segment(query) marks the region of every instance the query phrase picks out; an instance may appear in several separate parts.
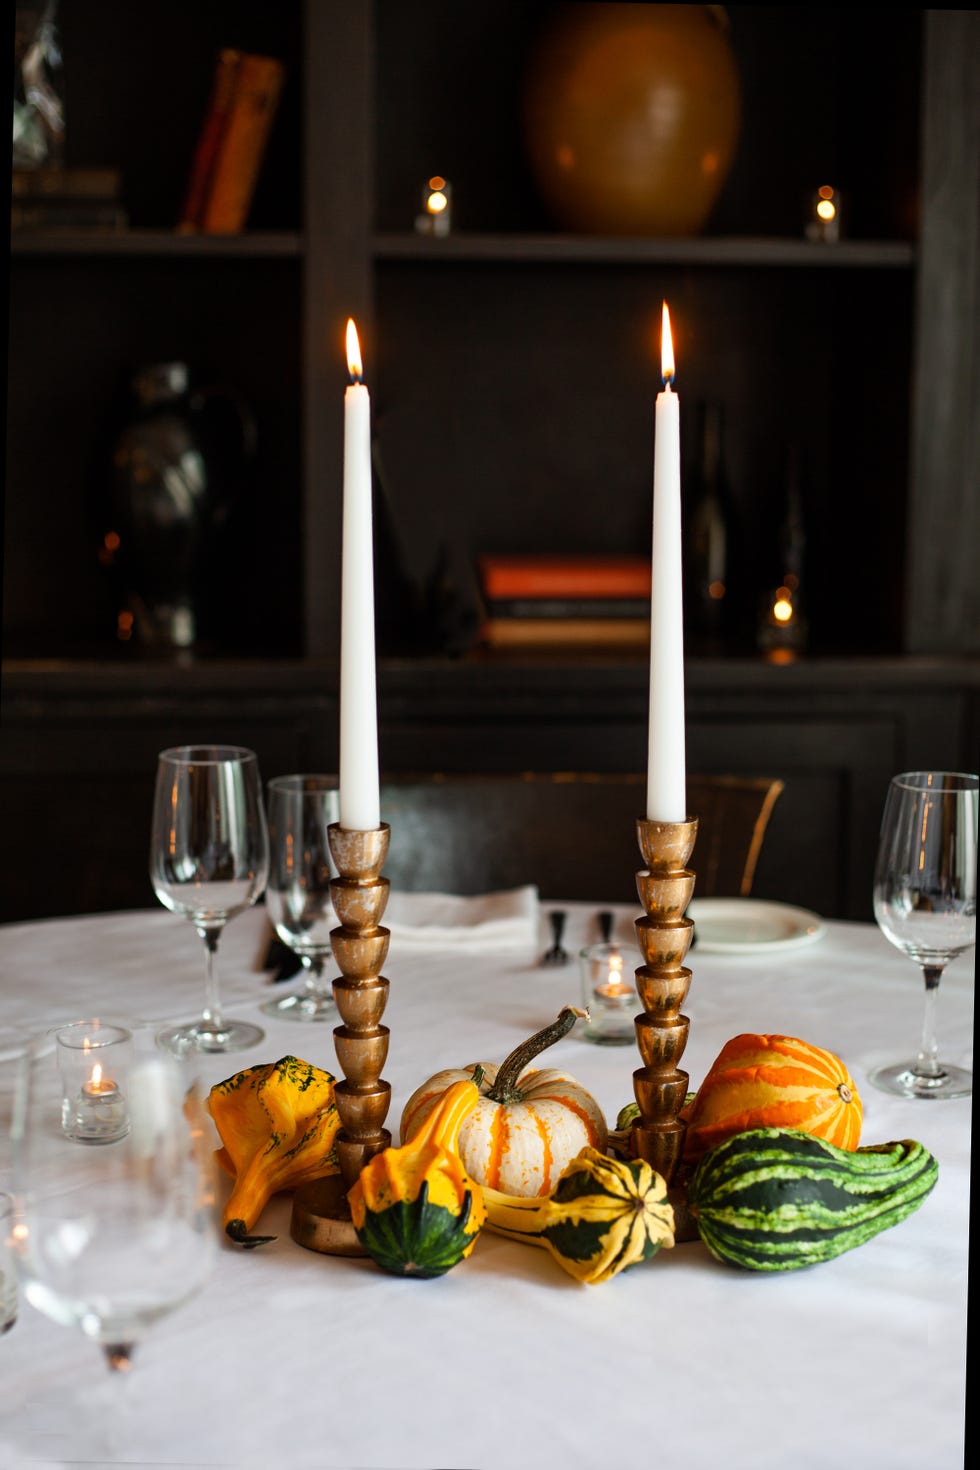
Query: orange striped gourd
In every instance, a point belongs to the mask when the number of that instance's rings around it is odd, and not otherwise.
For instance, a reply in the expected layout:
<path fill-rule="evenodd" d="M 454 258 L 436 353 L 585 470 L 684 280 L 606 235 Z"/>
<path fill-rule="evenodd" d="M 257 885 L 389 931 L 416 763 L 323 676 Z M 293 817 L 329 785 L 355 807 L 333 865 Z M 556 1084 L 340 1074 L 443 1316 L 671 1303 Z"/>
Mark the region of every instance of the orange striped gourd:
<path fill-rule="evenodd" d="M 746 1033 L 729 1040 L 714 1061 L 693 1100 L 682 1113 L 686 1121 L 685 1159 L 693 1162 L 725 1140 L 741 1132 L 763 1128 L 799 1129 L 849 1151 L 858 1148 L 864 1108 L 853 1080 L 839 1056 L 794 1037 Z"/>
<path fill-rule="evenodd" d="M 402 1141 L 412 1137 L 451 1085 L 472 1078 L 482 1069 L 479 1102 L 461 1125 L 457 1148 L 467 1174 L 479 1183 L 508 1195 L 525 1197 L 548 1196 L 555 1187 L 564 1168 L 587 1147 L 605 1151 L 608 1136 L 605 1118 L 596 1100 L 570 1074 L 554 1069 L 525 1069 L 532 1059 L 567 1033 L 583 1011 L 566 1006 L 555 1021 L 520 1045 L 498 1066 L 485 1062 L 439 1072 L 422 1084 L 411 1096 L 401 1116 L 400 1133 Z"/>

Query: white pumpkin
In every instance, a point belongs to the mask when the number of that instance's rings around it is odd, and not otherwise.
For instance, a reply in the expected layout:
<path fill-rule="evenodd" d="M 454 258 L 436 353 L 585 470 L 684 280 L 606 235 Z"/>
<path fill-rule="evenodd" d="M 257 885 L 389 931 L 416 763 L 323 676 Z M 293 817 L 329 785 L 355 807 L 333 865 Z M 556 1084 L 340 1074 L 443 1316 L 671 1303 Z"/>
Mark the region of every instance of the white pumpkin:
<path fill-rule="evenodd" d="M 460 1128 L 458 1149 L 465 1171 L 476 1181 L 506 1194 L 527 1197 L 547 1196 L 552 1191 L 564 1167 L 588 1147 L 603 1153 L 608 1141 L 607 1123 L 597 1102 L 575 1078 L 557 1069 L 526 1069 L 526 1063 L 567 1032 L 581 1012 L 567 1006 L 556 1021 L 521 1045 L 500 1066 L 484 1062 L 438 1072 L 413 1092 L 401 1115 L 400 1132 L 402 1143 L 414 1134 L 449 1087 L 461 1080 L 474 1080 L 479 1069 L 480 1100 Z"/>

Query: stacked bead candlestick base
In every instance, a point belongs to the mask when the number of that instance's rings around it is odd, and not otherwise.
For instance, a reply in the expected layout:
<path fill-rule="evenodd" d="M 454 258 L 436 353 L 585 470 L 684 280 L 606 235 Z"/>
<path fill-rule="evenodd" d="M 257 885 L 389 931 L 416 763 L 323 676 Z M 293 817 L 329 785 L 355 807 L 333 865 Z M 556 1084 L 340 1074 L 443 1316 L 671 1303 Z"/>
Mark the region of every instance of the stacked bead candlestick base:
<path fill-rule="evenodd" d="M 341 973 L 332 986 L 342 1024 L 334 1030 L 335 1050 L 344 1079 L 336 1084 L 335 1097 L 341 1124 L 336 1139 L 341 1174 L 300 1187 L 294 1195 L 291 1234 L 299 1244 L 324 1254 L 365 1255 L 356 1237 L 346 1197 L 366 1162 L 391 1144 L 391 1134 L 384 1126 L 390 1102 L 390 1086 L 380 1076 L 388 1051 L 389 1029 L 381 1023 L 390 984 L 380 973 L 388 952 L 390 931 L 379 924 L 388 900 L 389 881 L 380 876 L 388 851 L 390 828 L 384 823 L 377 829 L 363 831 L 345 830 L 335 823 L 328 830 L 331 853 L 339 875 L 331 881 L 331 895 L 340 926 L 331 932 L 331 949 Z"/>
<path fill-rule="evenodd" d="M 638 841 L 647 868 L 637 873 L 637 890 L 646 915 L 635 922 L 638 940 L 645 964 L 635 971 L 636 991 L 645 1010 L 634 1020 L 637 1042 L 644 1065 L 633 1073 L 633 1084 L 639 1115 L 631 1127 L 630 1152 L 649 1163 L 671 1186 L 677 1179 L 683 1151 L 685 1125 L 680 1116 L 688 1090 L 689 1075 L 678 1067 L 687 1043 L 690 1020 L 679 1012 L 690 987 L 691 972 L 683 963 L 693 936 L 693 921 L 684 916 L 694 888 L 695 874 L 687 865 L 696 839 L 698 823 L 695 817 L 682 822 L 670 823 L 642 819 L 637 822 Z"/>

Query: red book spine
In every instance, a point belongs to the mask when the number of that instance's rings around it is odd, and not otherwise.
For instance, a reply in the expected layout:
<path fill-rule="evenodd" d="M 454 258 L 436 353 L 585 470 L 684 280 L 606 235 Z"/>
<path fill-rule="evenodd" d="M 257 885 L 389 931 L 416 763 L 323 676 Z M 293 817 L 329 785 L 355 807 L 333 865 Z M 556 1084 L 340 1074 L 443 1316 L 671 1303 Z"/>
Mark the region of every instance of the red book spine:
<path fill-rule="evenodd" d="M 224 49 L 219 52 L 204 120 L 194 152 L 186 191 L 177 228 L 181 233 L 191 233 L 201 228 L 206 199 L 219 146 L 231 109 L 235 86 L 235 78 L 242 55 L 238 50 Z"/>
<path fill-rule="evenodd" d="M 649 598 L 651 589 L 651 566 L 649 560 L 640 556 L 487 556 L 480 558 L 480 570 L 484 595 L 489 601 L 517 598 Z"/>
<path fill-rule="evenodd" d="M 250 210 L 257 180 L 281 94 L 285 68 L 278 59 L 246 54 L 242 56 L 237 71 L 231 110 L 221 135 L 202 218 L 202 230 L 206 233 L 236 233 L 244 227 Z"/>

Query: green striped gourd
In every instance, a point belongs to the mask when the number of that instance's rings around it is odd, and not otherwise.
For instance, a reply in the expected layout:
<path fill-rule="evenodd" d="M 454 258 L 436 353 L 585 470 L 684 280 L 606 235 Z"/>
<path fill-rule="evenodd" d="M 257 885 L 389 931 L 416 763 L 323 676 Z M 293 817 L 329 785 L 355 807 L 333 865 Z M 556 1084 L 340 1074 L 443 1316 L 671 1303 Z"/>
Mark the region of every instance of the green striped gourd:
<path fill-rule="evenodd" d="M 767 1128 L 740 1132 L 717 1146 L 700 1161 L 688 1185 L 688 1205 L 704 1243 L 719 1260 L 751 1270 L 776 1271 L 796 1269 L 823 1262 L 861 1245 L 915 1211 L 936 1184 L 939 1163 L 920 1142 L 906 1140 L 846 1151 L 803 1130 Z"/>

